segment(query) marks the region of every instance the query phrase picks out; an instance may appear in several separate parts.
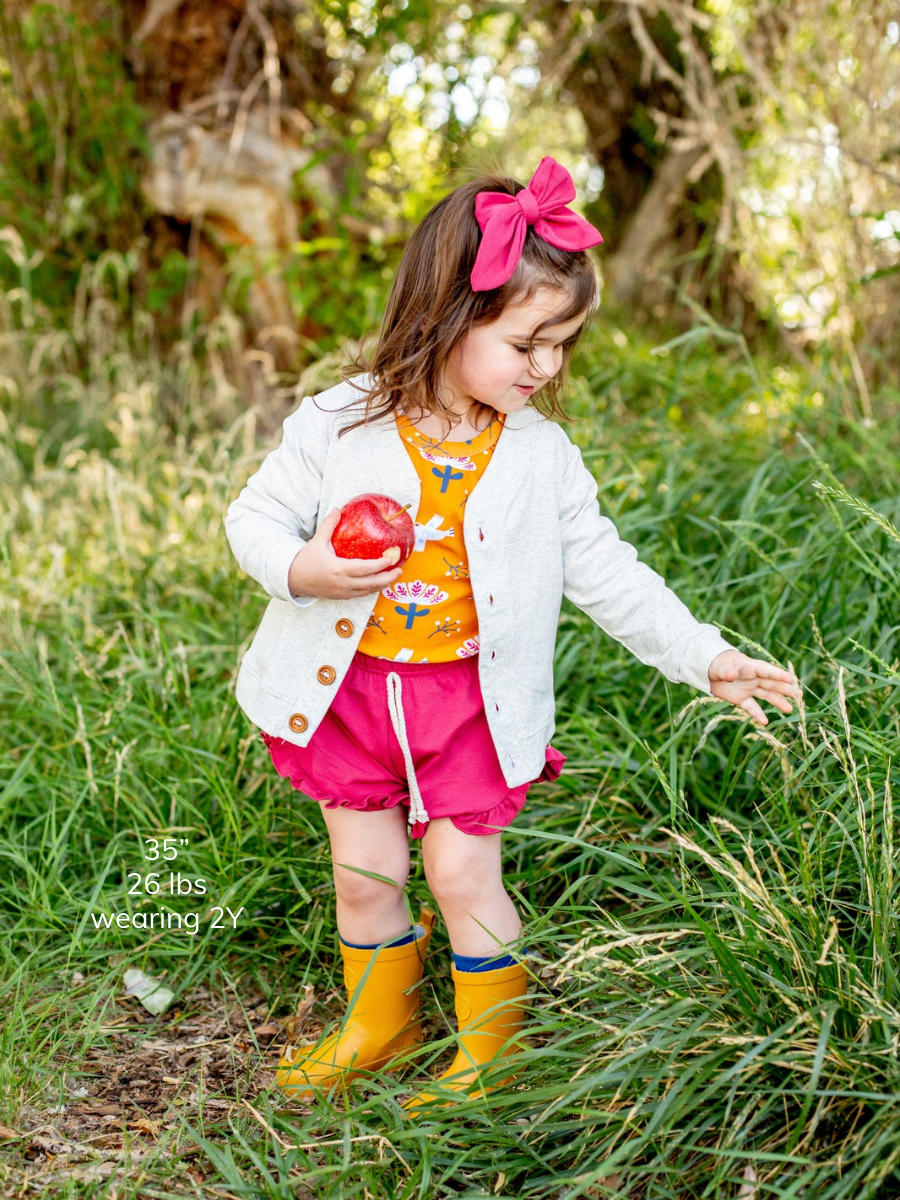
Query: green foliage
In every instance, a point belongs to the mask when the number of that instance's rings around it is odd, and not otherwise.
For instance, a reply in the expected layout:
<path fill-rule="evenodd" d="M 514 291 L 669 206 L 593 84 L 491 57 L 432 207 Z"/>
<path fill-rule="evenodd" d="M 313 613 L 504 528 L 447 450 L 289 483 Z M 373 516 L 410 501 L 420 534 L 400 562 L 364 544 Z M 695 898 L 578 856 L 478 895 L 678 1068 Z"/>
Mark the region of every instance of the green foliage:
<path fill-rule="evenodd" d="M 156 269 L 148 272 L 145 283 L 145 304 L 151 313 L 158 314 L 167 312 L 176 300 L 182 297 L 189 280 L 195 275 L 195 269 L 188 258 L 180 251 L 170 251 L 164 256 Z"/>
<path fill-rule="evenodd" d="M 135 101 L 112 22 L 77 4 L 68 11 L 53 3 L 31 5 L 21 18 L 15 13 L 0 16 L 0 225 L 12 225 L 35 258 L 32 284 L 36 295 L 53 308 L 69 308 L 84 261 L 95 260 L 105 249 L 126 250 L 140 233 L 147 211 L 139 192 L 139 179 L 147 149 L 145 134 L 146 114 Z M 7 289 L 15 279 L 8 262 L 0 257 L 0 280 Z"/>
<path fill-rule="evenodd" d="M 293 311 L 315 330 L 314 340 L 307 341 L 306 351 L 312 361 L 334 351 L 346 338 L 357 339 L 379 327 L 393 276 L 401 258 L 407 235 L 447 189 L 445 174 L 419 162 L 415 187 L 401 187 L 399 196 L 389 198 L 372 180 L 397 180 L 397 150 L 381 149 L 365 155 L 366 171 L 350 170 L 344 177 L 342 190 L 331 205 L 319 204 L 300 221 L 299 237 L 287 254 L 269 265 L 286 283 Z M 294 188 L 299 200 L 304 194 L 305 178 L 328 155 L 337 154 L 355 163 L 360 159 L 359 136 L 341 138 L 327 151 L 314 156 L 295 177 Z M 398 141 L 411 114 L 395 114 Z M 232 274 L 240 270 L 241 253 L 229 256 Z M 360 226 L 369 226 L 366 238 L 360 236 Z"/>
<path fill-rule="evenodd" d="M 295 312 L 313 320 L 320 333 L 317 339 L 316 354 L 332 350 L 345 338 L 359 338 L 367 331 L 378 327 L 394 270 L 403 250 L 396 240 L 387 245 L 378 225 L 373 225 L 367 242 L 349 232 L 342 219 L 360 211 L 360 190 L 362 183 L 357 176 L 350 176 L 350 189 L 334 210 L 317 209 L 301 222 L 299 239 L 279 265 Z"/>

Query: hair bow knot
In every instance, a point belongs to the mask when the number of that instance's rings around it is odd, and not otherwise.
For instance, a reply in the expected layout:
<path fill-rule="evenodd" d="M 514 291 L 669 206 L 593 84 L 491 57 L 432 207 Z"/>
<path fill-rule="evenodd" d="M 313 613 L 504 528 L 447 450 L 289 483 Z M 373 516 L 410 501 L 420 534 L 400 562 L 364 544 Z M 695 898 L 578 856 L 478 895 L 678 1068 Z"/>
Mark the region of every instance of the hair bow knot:
<path fill-rule="evenodd" d="M 526 188 L 513 196 L 506 193 L 482 192 L 475 196 L 475 213 L 482 235 L 471 276 L 472 290 L 478 292 L 499 288 L 510 279 L 518 263 L 524 244 L 528 226 L 533 226 L 537 235 L 560 250 L 579 251 L 603 242 L 600 232 L 566 205 L 575 198 L 575 187 L 569 172 L 550 156 L 544 156 Z"/>

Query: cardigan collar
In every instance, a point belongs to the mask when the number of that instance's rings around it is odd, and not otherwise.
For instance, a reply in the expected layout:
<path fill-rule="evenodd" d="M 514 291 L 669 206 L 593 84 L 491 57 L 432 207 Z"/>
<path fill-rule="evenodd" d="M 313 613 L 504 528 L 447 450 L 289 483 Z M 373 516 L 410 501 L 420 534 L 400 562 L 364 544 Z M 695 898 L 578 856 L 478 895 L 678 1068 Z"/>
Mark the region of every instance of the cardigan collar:
<path fill-rule="evenodd" d="M 505 415 L 504 430 L 512 430 L 526 428 L 544 418 L 536 409 L 526 407 Z M 378 433 L 396 433 L 397 428 L 394 412 L 392 411 L 383 416 L 371 421 L 367 424 L 366 429 Z M 353 381 L 365 386 L 368 380 L 368 376 L 358 376 Z M 364 405 L 361 404 L 360 412 L 364 411 Z"/>
<path fill-rule="evenodd" d="M 467 507 L 489 510 L 491 506 L 500 507 L 509 502 L 527 473 L 525 466 L 540 424 L 547 419 L 536 410 L 527 407 L 506 415 L 503 431 Z M 368 441 L 372 460 L 383 489 L 401 503 L 418 503 L 420 488 L 418 476 L 399 432 L 393 411 L 359 428 L 355 433 Z M 363 386 L 367 377 L 356 377 Z"/>

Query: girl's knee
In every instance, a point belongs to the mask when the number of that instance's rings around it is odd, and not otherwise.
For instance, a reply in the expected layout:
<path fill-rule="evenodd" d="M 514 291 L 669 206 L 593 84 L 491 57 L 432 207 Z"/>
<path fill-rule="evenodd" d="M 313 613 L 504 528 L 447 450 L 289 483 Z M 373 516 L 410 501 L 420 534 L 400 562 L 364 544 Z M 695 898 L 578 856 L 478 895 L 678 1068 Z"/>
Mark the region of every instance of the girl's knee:
<path fill-rule="evenodd" d="M 358 907 L 381 903 L 396 890 L 405 887 L 409 873 L 408 854 L 405 859 L 399 858 L 392 862 L 386 862 L 382 855 L 351 862 L 334 857 L 334 877 L 336 890 L 342 902 Z"/>
<path fill-rule="evenodd" d="M 445 845 L 425 855 L 425 874 L 428 885 L 438 904 L 455 903 L 465 907 L 485 894 L 494 886 L 502 886 L 499 867 L 493 848 L 488 846 L 484 840 L 473 835 L 465 835 L 465 840 L 455 838 L 452 845 Z"/>

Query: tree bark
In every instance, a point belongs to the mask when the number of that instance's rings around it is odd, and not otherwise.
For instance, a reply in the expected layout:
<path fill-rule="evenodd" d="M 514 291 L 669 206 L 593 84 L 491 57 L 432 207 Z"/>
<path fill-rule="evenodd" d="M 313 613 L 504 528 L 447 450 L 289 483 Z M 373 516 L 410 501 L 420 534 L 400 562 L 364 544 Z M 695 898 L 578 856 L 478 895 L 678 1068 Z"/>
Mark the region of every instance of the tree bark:
<path fill-rule="evenodd" d="M 638 203 L 636 210 L 626 227 L 620 231 L 617 248 L 606 260 L 605 279 L 616 302 L 623 305 L 635 305 L 652 285 L 651 265 L 659 251 L 672 237 L 674 211 L 683 200 L 690 172 L 702 156 L 703 151 L 696 149 L 671 153 L 663 160 Z"/>
<path fill-rule="evenodd" d="M 594 0 L 580 53 L 571 56 L 561 79 L 561 96 L 575 104 L 584 119 L 590 150 L 605 175 L 593 216 L 604 235 L 605 277 L 614 300 L 636 311 L 658 317 L 680 314 L 683 321 L 692 320 L 690 303 L 678 303 L 678 295 L 706 308 L 718 319 L 749 334 L 760 327 L 749 282 L 734 253 L 717 240 L 719 218 L 727 202 L 727 188 L 714 150 L 722 151 L 712 117 L 703 121 L 703 92 L 715 91 L 715 78 L 702 29 L 688 46 L 683 31 L 675 30 L 662 3 L 657 7 Z M 538 12 L 549 31 L 567 20 L 572 7 L 564 0 L 547 0 Z M 543 69 L 552 75 L 554 61 L 565 51 L 559 41 L 547 41 Z"/>
<path fill-rule="evenodd" d="M 293 193 L 294 174 L 309 163 L 314 151 L 301 143 L 313 125 L 305 110 L 332 98 L 330 88 L 339 65 L 326 55 L 323 36 L 314 21 L 307 41 L 298 38 L 293 23 L 305 6 L 285 0 L 121 0 L 126 51 L 137 85 L 137 97 L 154 115 L 148 130 L 150 157 L 141 188 L 158 214 L 183 231 L 183 249 L 196 257 L 198 276 L 192 302 L 209 318 L 221 305 L 222 266 L 227 250 L 242 247 L 253 265 L 247 300 L 249 338 L 283 370 L 295 366 L 300 336 L 321 333 L 312 319 L 294 316 L 286 284 L 273 265 L 289 253 L 298 236 L 300 217 L 313 211 L 316 199 L 296 200 Z M 305 182 L 326 202 L 334 199 L 336 181 L 332 173 L 321 167 L 307 174 Z"/>

